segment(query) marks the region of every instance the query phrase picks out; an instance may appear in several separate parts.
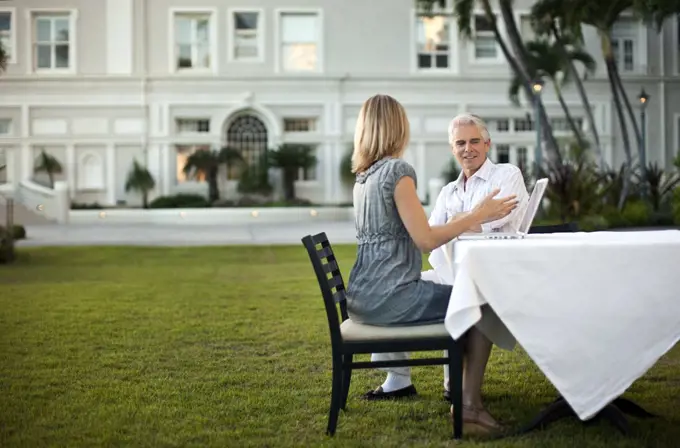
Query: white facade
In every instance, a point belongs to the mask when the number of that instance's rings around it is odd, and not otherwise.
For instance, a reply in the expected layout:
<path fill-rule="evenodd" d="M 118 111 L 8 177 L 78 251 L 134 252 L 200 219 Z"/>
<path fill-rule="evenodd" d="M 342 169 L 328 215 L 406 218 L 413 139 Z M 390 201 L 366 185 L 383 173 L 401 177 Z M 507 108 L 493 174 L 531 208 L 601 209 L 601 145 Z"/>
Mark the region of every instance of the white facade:
<path fill-rule="evenodd" d="M 376 93 L 391 94 L 407 107 L 413 135 L 406 157 L 416 168 L 420 198 L 426 199 L 428 179 L 438 176 L 450 158 L 445 127 L 453 116 L 464 111 L 477 113 L 489 120 L 494 159 L 531 160 L 536 137 L 528 117 L 532 110 L 513 107 L 508 99 L 509 68 L 481 19 L 474 22 L 475 37 L 469 42 L 459 37 L 453 17 L 418 19 L 413 0 L 295 0 L 290 3 L 273 0 L 248 0 L 240 3 L 215 0 L 14 0 L 0 3 L 0 37 L 11 55 L 7 72 L 0 77 L 0 162 L 0 182 L 15 183 L 34 178 L 33 161 L 42 149 L 60 159 L 65 171 L 55 179 L 66 181 L 73 202 L 139 205 L 138 196 L 124 192 L 125 179 L 134 159 L 144 162 L 157 180 L 155 196 L 184 191 L 207 191 L 205 184 L 184 179 L 181 166 L 189 153 L 201 144 L 219 148 L 234 138 L 245 138 L 271 148 L 288 141 L 312 145 L 319 160 L 317 168 L 302 174 L 297 184 L 297 195 L 317 203 L 349 203 L 349 189 L 341 185 L 339 162 L 351 144 L 356 117 L 363 100 Z M 677 19 L 667 21 L 661 33 L 637 21 L 623 19 L 613 31 L 619 62 L 629 98 L 637 108 L 637 94 L 643 87 L 651 96 L 647 112 L 647 159 L 667 166 L 680 148 L 680 32 Z M 624 159 L 609 88 L 596 34 L 586 29 L 588 49 L 598 63 L 598 73 L 588 79 L 587 88 L 608 160 L 618 166 Z M 570 136 L 562 110 L 548 85 L 543 99 L 558 135 Z M 516 1 L 516 20 L 524 35 L 532 37 L 525 18 L 531 2 Z M 582 104 L 572 87 L 566 89 L 567 102 L 576 117 L 584 119 Z M 235 194 L 236 182 L 223 179 L 222 192 L 225 197 Z"/>

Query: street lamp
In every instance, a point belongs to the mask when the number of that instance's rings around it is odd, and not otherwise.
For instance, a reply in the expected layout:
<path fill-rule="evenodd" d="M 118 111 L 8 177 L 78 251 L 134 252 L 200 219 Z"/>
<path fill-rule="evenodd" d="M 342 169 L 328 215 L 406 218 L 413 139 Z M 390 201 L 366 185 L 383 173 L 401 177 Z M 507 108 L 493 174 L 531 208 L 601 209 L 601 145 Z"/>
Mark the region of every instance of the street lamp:
<path fill-rule="evenodd" d="M 533 99 L 534 107 L 534 117 L 536 128 L 536 144 L 534 157 L 535 163 L 536 176 L 538 176 L 540 168 L 542 164 L 542 150 L 541 145 L 542 141 L 541 134 L 541 122 L 539 114 L 540 97 L 544 84 L 543 78 L 538 78 L 532 82 Z"/>
<path fill-rule="evenodd" d="M 641 137 L 639 154 L 641 167 L 643 171 L 643 175 L 646 171 L 646 110 L 648 101 L 650 97 L 645 91 L 642 87 L 639 97 L 640 107 L 641 133 Z"/>

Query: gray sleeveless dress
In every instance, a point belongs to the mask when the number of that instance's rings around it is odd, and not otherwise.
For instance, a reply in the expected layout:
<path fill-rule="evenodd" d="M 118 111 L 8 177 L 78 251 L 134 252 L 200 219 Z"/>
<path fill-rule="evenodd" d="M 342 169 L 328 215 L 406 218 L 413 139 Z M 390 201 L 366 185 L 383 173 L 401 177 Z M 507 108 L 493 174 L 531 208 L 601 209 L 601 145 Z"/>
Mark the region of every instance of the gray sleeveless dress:
<path fill-rule="evenodd" d="M 352 320 L 359 323 L 384 326 L 422 324 L 443 322 L 453 286 L 439 284 L 421 279 L 422 254 L 408 233 L 398 213 L 394 199 L 395 186 L 402 177 L 409 176 L 417 181 L 415 171 L 407 162 L 397 158 L 386 158 L 377 162 L 366 171 L 357 175 L 353 196 L 356 215 L 355 222 L 358 244 L 356 261 L 350 273 L 347 291 L 348 312 Z"/>

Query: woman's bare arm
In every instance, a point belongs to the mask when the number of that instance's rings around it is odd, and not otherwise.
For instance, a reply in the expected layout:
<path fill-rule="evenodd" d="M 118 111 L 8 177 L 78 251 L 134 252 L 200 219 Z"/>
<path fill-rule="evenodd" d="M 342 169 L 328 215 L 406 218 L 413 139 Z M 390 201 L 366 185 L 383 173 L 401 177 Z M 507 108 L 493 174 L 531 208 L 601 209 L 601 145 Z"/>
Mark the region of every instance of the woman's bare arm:
<path fill-rule="evenodd" d="M 405 175 L 397 183 L 394 194 L 395 203 L 399 214 L 409 234 L 419 249 L 424 252 L 429 252 L 445 244 L 475 226 L 480 225 L 492 216 L 505 216 L 516 207 L 517 203 L 513 196 L 496 200 L 491 199 L 497 194 L 498 190 L 494 191 L 472 211 L 458 215 L 444 225 L 436 226 L 430 226 L 420 200 L 417 195 L 414 179 Z"/>

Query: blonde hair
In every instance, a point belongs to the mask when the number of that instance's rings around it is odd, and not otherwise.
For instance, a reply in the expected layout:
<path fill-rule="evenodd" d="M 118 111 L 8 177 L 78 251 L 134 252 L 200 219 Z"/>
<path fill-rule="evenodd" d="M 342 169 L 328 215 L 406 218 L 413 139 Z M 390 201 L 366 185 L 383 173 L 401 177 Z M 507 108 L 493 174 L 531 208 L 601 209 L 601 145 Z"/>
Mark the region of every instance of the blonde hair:
<path fill-rule="evenodd" d="M 461 126 L 467 126 L 472 125 L 476 126 L 485 142 L 490 141 L 490 135 L 486 124 L 483 119 L 476 115 L 468 113 L 464 113 L 453 118 L 448 127 L 448 136 L 449 144 L 453 146 L 454 140 L 454 133 L 457 128 Z"/>
<path fill-rule="evenodd" d="M 403 152 L 410 138 L 410 128 L 406 113 L 402 105 L 391 96 L 378 94 L 365 101 L 360 111 L 356 125 L 354 139 L 354 148 L 352 156 L 352 173 L 362 172 L 369 168 L 372 164 L 381 159 L 394 156 L 399 157 Z"/>

